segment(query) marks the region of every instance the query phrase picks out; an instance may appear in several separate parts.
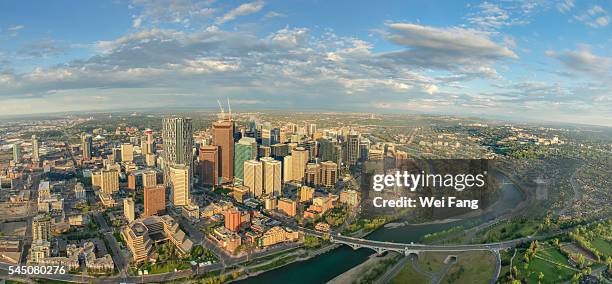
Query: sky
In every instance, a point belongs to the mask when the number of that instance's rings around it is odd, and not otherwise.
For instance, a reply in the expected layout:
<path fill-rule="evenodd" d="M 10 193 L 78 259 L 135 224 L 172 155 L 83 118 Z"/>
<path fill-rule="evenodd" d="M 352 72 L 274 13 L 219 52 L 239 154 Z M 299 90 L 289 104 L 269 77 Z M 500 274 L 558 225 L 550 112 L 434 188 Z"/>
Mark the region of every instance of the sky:
<path fill-rule="evenodd" d="M 72 111 L 92 111 L 166 107 L 211 108 L 230 97 L 233 109 L 269 109 L 423 113 L 461 115 L 531 121 L 564 122 L 612 126 L 612 1 L 544 0 L 458 1 L 289 1 L 275 0 L 235 1 L 137 0 L 25 1 L 0 1 L 0 116 Z"/>

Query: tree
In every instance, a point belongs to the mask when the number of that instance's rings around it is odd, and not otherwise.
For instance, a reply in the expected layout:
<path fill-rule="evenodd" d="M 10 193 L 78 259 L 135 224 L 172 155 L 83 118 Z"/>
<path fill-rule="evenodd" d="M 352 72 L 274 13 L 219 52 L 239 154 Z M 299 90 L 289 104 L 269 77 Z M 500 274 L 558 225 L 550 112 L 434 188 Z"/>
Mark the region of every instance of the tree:
<path fill-rule="evenodd" d="M 584 267 L 585 261 L 585 259 L 584 255 L 580 254 L 578 257 L 578 263 L 579 267 Z"/>
<path fill-rule="evenodd" d="M 511 275 L 512 279 L 517 278 L 518 276 L 518 271 L 516 267 L 517 266 L 513 266 L 511 269 Z"/>
<path fill-rule="evenodd" d="M 201 245 L 197 245 L 192 248 L 191 255 L 192 259 L 194 260 L 198 258 L 203 254 L 204 250 L 202 246 Z"/>

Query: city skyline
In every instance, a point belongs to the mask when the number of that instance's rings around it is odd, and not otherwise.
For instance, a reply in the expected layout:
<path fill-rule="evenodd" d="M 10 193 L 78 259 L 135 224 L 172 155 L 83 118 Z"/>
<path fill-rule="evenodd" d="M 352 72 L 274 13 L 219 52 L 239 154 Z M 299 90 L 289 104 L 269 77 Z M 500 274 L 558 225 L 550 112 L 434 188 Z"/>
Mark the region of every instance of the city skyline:
<path fill-rule="evenodd" d="M 65 3 L 1 3 L 0 9 L 0 111 L 4 115 L 133 108 L 186 107 L 215 108 L 217 99 L 228 97 L 237 105 L 251 109 L 320 109 L 343 111 L 412 112 L 588 124 L 611 126 L 612 101 L 611 96 L 612 60 L 610 34 L 610 2 L 561 0 L 480 2 L 476 1 L 390 2 L 380 5 L 365 2 L 337 3 L 304 2 L 288 3 L 269 1 L 196 2 L 174 0 L 80 3 L 76 6 Z"/>

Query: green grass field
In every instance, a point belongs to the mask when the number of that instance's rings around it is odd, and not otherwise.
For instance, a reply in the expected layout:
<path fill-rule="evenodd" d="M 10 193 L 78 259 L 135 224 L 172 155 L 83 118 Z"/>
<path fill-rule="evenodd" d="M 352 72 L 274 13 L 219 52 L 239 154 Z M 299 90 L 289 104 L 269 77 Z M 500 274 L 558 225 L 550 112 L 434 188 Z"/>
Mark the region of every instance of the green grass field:
<path fill-rule="evenodd" d="M 449 253 L 424 252 L 419 255 L 418 260 L 420 267 L 424 270 L 431 272 L 437 272 L 441 270 L 445 265 L 443 262 L 449 254 Z"/>
<path fill-rule="evenodd" d="M 513 264 L 518 268 L 519 278 L 527 280 L 527 283 L 538 283 L 538 281 L 542 283 L 559 283 L 570 279 L 577 271 L 567 268 L 571 266 L 568 262 L 568 258 L 559 251 L 556 247 L 548 246 L 544 246 L 539 249 L 535 257 L 530 261 L 527 269 L 524 268 L 524 262 L 518 260 Z M 538 280 L 538 275 L 541 271 L 544 275 L 544 279 Z M 559 265 L 553 263 L 555 263 L 561 264 Z M 537 258 L 539 257 L 544 259 Z"/>
<path fill-rule="evenodd" d="M 611 242 L 605 240 L 600 238 L 595 238 L 591 243 L 593 246 L 606 256 L 612 256 L 612 246 Z"/>
<path fill-rule="evenodd" d="M 411 262 L 407 262 L 399 273 L 395 277 L 391 282 L 393 284 L 401 284 L 408 283 L 421 284 L 430 283 L 430 279 L 429 277 L 419 273 L 413 269 Z"/>
<path fill-rule="evenodd" d="M 538 228 L 541 222 L 534 220 L 515 220 L 508 222 L 500 223 L 492 227 L 484 234 L 483 239 L 484 242 L 496 242 L 506 240 L 514 239 L 530 235 L 534 235 L 538 230 Z"/>
<path fill-rule="evenodd" d="M 449 270 L 441 281 L 441 283 L 457 283 L 461 284 L 464 283 L 468 284 L 481 283 L 489 283 L 493 275 L 494 269 L 495 258 L 492 253 L 485 251 L 476 251 L 472 252 L 465 252 L 457 254 L 457 262 Z"/>

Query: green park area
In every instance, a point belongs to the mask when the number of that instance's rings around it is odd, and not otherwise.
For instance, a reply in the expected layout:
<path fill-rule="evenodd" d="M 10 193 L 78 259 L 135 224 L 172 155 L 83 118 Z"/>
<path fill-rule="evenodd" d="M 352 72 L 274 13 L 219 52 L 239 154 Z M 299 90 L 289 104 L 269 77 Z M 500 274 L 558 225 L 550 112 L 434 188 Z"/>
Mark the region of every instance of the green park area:
<path fill-rule="evenodd" d="M 408 283 L 421 284 L 430 283 L 431 279 L 427 276 L 420 273 L 413 269 L 411 262 L 407 262 L 401 270 L 390 283 L 395 284 L 399 284 Z"/>
<path fill-rule="evenodd" d="M 522 219 L 515 220 L 504 222 L 497 224 L 489 229 L 483 237 L 483 242 L 487 243 L 515 239 L 531 235 L 535 235 L 538 231 L 541 225 L 541 221 L 536 220 Z"/>
<path fill-rule="evenodd" d="M 605 256 L 612 256 L 612 243 L 610 240 L 606 240 L 600 237 L 596 237 L 598 238 L 594 238 L 591 242 L 592 246 L 602 253 Z"/>
<path fill-rule="evenodd" d="M 442 270 L 445 265 L 444 261 L 450 253 L 444 252 L 424 252 L 419 255 L 418 260 L 419 265 L 422 269 L 432 273 L 436 273 Z"/>
<path fill-rule="evenodd" d="M 493 264 L 495 263 L 495 258 L 491 252 L 485 251 L 475 251 L 471 252 L 463 252 L 457 254 L 457 262 L 451 266 L 447 273 L 445 274 L 440 283 L 455 283 L 460 284 L 464 283 L 468 284 L 479 283 L 490 283 L 495 268 Z"/>
<path fill-rule="evenodd" d="M 512 260 L 512 267 L 507 263 L 506 269 L 501 270 L 508 272 L 500 275 L 500 279 L 510 280 L 512 279 L 525 281 L 528 283 L 557 283 L 564 282 L 572 278 L 579 270 L 575 268 L 568 262 L 568 258 L 561 252 L 557 246 L 543 243 L 537 245 L 531 244 L 529 249 L 518 249 L 515 256 Z"/>

